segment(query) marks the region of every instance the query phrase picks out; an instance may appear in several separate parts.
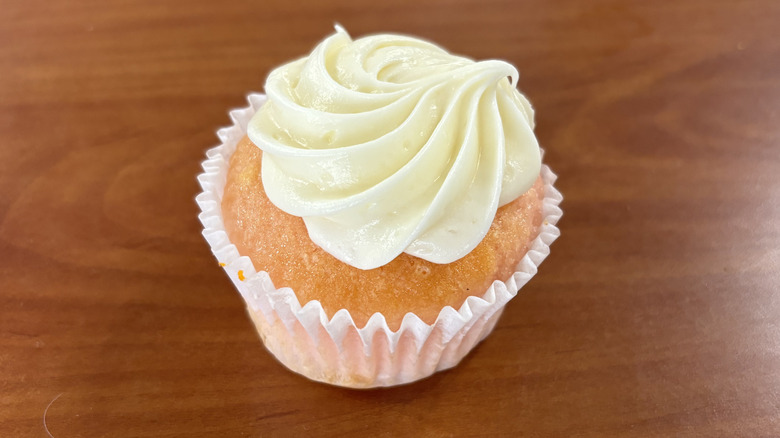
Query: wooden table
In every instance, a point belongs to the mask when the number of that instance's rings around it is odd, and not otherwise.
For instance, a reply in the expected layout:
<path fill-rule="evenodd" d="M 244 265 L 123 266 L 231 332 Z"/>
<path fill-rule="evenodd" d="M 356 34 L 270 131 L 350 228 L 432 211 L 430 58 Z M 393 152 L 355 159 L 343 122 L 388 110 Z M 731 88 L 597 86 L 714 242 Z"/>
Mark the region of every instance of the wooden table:
<path fill-rule="evenodd" d="M 513 2 L 446 1 L 390 3 L 269 1 L 262 5 L 246 2 L 17 0 L 0 6 L 0 437 L 110 437 L 317 436 L 576 436 L 581 437 L 780 436 L 780 30 L 780 1 L 535 1 Z M 536 278 L 511 302 L 493 334 L 456 368 L 412 385 L 384 390 L 354 391 L 313 383 L 284 369 L 262 347 L 240 299 L 201 237 L 194 197 L 199 191 L 195 176 L 218 127 L 228 124 L 227 109 L 245 105 L 244 94 L 261 90 L 269 68 L 309 51 L 337 21 L 356 36 L 385 30 L 419 35 L 474 58 L 504 58 L 521 69 L 520 87 L 537 107 L 537 134 L 564 193 L 562 235 Z"/>

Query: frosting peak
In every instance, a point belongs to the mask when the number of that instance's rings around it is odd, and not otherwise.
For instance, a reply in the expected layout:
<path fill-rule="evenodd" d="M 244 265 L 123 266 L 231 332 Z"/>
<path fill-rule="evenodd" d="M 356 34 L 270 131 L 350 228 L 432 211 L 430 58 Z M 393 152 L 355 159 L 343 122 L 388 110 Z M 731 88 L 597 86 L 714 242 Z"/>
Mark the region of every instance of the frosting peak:
<path fill-rule="evenodd" d="M 302 217 L 313 241 L 341 261 L 365 270 L 384 265 L 403 252 L 437 263 L 450 263 L 468 254 L 485 236 L 499 207 L 513 200 L 529 189 L 539 174 L 541 162 L 539 148 L 533 132 L 533 109 L 515 87 L 519 72 L 507 62 L 493 60 L 477 62 L 451 54 L 430 42 L 399 35 L 373 35 L 354 40 L 339 26 L 337 32 L 320 43 L 309 56 L 272 70 L 264 87 L 269 98 L 247 126 L 250 139 L 263 150 L 262 180 L 269 199 L 284 212 Z"/>

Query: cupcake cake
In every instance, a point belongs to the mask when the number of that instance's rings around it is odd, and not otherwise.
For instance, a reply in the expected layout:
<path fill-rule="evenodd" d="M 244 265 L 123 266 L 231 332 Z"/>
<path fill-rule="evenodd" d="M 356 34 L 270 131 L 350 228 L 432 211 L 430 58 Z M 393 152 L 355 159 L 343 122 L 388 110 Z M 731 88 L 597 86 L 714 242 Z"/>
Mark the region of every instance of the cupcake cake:
<path fill-rule="evenodd" d="M 340 26 L 307 56 L 271 71 L 262 94 L 249 95 L 250 107 L 230 113 L 235 125 L 218 132 L 223 144 L 209 152 L 200 180 L 205 192 L 198 196 L 205 236 L 217 258 L 248 303 L 249 312 L 267 348 L 287 367 L 312 379 L 348 387 L 371 387 L 408 383 L 454 365 L 491 330 L 506 303 L 535 272 L 557 235 L 560 195 L 552 186 L 555 176 L 541 162 L 541 153 L 533 131 L 533 109 L 516 88 L 518 70 L 502 60 L 476 61 L 452 54 L 429 42 L 402 35 L 373 35 L 354 40 Z"/>

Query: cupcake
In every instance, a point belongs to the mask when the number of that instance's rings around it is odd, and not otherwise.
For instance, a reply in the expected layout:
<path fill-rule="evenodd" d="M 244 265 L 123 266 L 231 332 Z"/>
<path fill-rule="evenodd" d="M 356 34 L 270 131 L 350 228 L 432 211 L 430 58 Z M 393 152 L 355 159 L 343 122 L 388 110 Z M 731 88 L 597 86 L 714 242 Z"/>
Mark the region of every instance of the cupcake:
<path fill-rule="evenodd" d="M 246 301 L 250 315 L 266 347 L 287 367 L 312 379 L 348 387 L 374 387 L 407 383 L 453 366 L 492 330 L 504 306 L 535 273 L 557 235 L 560 195 L 552 186 L 556 176 L 541 162 L 541 152 L 533 132 L 533 109 L 515 87 L 519 72 L 505 61 L 476 61 L 452 54 L 429 42 L 402 35 L 373 35 L 353 40 L 340 26 L 334 34 L 319 43 L 309 55 L 273 70 L 265 83 L 265 94 L 250 94 L 248 108 L 230 113 L 235 125 L 217 132 L 223 144 L 209 151 L 200 180 L 204 190 L 198 197 L 205 236 L 217 258 Z"/>

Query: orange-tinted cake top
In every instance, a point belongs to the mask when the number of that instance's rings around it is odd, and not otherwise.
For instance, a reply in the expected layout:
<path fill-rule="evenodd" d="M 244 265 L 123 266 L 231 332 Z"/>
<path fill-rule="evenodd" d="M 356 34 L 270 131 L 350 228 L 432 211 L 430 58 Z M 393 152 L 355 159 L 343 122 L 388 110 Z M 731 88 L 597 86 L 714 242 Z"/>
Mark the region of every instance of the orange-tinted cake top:
<path fill-rule="evenodd" d="M 364 325 L 373 313 L 379 312 L 384 315 L 391 329 L 398 329 L 405 313 L 412 312 L 428 323 L 433 323 L 443 307 L 448 306 L 458 309 L 469 295 L 482 296 L 494 280 L 507 280 L 536 236 L 542 219 L 541 212 L 543 185 L 540 179 L 523 195 L 499 209 L 487 234 L 477 247 L 463 258 L 449 264 L 437 264 L 403 253 L 386 265 L 370 270 L 362 270 L 343 263 L 326 252 L 312 242 L 302 219 L 285 213 L 270 202 L 263 187 L 261 176 L 262 151 L 246 137 L 239 143 L 231 159 L 222 204 L 225 227 L 229 237 L 241 254 L 250 257 L 256 269 L 268 272 L 275 286 L 292 288 L 302 305 L 312 300 L 319 300 L 330 318 L 341 308 L 347 309 L 359 327 Z"/>

